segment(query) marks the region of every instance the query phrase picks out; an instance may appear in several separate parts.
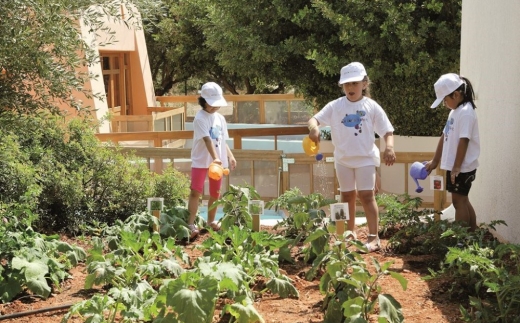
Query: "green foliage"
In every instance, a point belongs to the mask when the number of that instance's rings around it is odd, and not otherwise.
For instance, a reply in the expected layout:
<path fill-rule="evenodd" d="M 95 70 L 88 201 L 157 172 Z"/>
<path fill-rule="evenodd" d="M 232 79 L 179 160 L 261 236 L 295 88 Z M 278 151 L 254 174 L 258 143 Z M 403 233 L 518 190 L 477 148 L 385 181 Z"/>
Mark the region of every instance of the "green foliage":
<path fill-rule="evenodd" d="M 184 201 L 188 198 L 190 191 L 190 179 L 184 174 L 171 167 L 166 167 L 162 174 L 154 176 L 155 182 L 154 196 L 160 197 L 164 197 L 164 206 L 167 208 L 172 208 L 178 206 L 184 205 Z"/>
<path fill-rule="evenodd" d="M 385 228 L 384 234 L 392 233 L 389 241 L 388 248 L 396 252 L 417 254 L 426 254 L 436 256 L 440 260 L 440 267 L 438 271 L 430 269 L 431 274 L 424 279 L 442 279 L 450 283 L 449 290 L 453 298 L 469 297 L 469 308 L 460 307 L 463 320 L 467 322 L 517 322 L 520 312 L 520 266 L 518 260 L 520 256 L 520 249 L 519 245 L 501 244 L 491 235 L 490 230 L 496 231 L 496 225 L 506 225 L 503 220 L 495 220 L 488 224 L 483 223 L 473 232 L 468 231 L 467 226 L 463 226 L 459 223 L 446 221 L 435 221 L 428 211 L 417 211 L 421 203 L 420 199 L 413 199 L 406 195 L 383 195 L 378 196 L 378 204 L 385 209 L 381 213 L 381 222 Z"/>
<path fill-rule="evenodd" d="M 2 222 L 0 229 L 0 273 L 0 302 L 5 303 L 14 299 L 21 293 L 25 291 L 46 299 L 55 288 L 59 288 L 59 283 L 69 277 L 69 270 L 85 259 L 86 253 L 82 248 L 63 242 L 58 235 L 45 235 L 35 232 L 30 225 L 31 217 L 18 219 L 15 215 L 6 212 L 0 215 Z"/>
<path fill-rule="evenodd" d="M 26 209 L 39 216 L 39 220 L 34 225 L 36 229 L 41 228 L 51 231 L 63 230 L 70 232 L 78 232 L 84 224 L 98 222 L 113 223 L 118 219 L 125 219 L 131 214 L 145 210 L 147 198 L 161 193 L 168 204 L 174 205 L 187 196 L 189 184 L 185 176 L 173 169 L 167 169 L 163 175 L 153 175 L 143 163 L 131 155 L 122 155 L 117 148 L 102 146 L 96 138 L 91 124 L 80 119 L 74 119 L 68 122 L 44 113 L 39 116 L 14 115 L 5 113 L 0 118 L 0 135 L 5 139 L 0 146 L 0 151 L 4 157 L 0 163 L 0 201 L 18 210 Z"/>
<path fill-rule="evenodd" d="M 287 244 L 286 239 L 263 232 L 252 232 L 247 228 L 237 226 L 218 232 L 210 231 L 211 237 L 198 247 L 203 250 L 204 256 L 197 259 L 193 266 L 181 247 L 175 245 L 175 240 L 170 237 L 154 232 L 155 218 L 149 214 L 134 214 L 124 222 L 118 221 L 117 225 L 105 227 L 101 233 L 101 238 L 93 238 L 93 246 L 87 261 L 87 276 L 85 285 L 87 289 L 99 286 L 110 288 L 106 296 L 97 295 L 72 307 L 65 317 L 64 323 L 77 314 L 94 318 L 100 322 L 113 322 L 115 317 L 119 317 L 126 322 L 149 321 L 160 322 L 212 322 L 216 304 L 219 297 L 227 296 L 231 301 L 226 303 L 223 310 L 229 313 L 240 322 L 265 322 L 253 306 L 254 296 L 250 286 L 254 286 L 256 277 L 265 277 L 269 279 L 266 284 L 266 289 L 283 297 L 298 297 L 298 292 L 288 277 L 280 273 L 276 251 Z M 177 207 L 162 215 L 160 223 L 161 228 L 172 224 L 167 221 L 177 216 L 176 222 L 186 225 L 181 218 L 186 215 Z M 235 192 L 242 194 L 242 189 Z"/>
<path fill-rule="evenodd" d="M 155 10 L 159 1 L 140 0 L 108 2 L 101 0 L 62 0 L 38 1 L 12 0 L 2 3 L 2 15 L 4 19 L 0 20 L 0 41 L 3 45 L 0 49 L 0 108 L 0 114 L 9 111 L 36 114 L 40 111 L 49 111 L 53 113 L 59 113 L 60 104 L 64 103 L 80 111 L 89 108 L 84 106 L 78 94 L 82 92 L 87 96 L 98 95 L 104 96 L 104 93 L 95 93 L 85 90 L 84 83 L 88 78 L 99 77 L 81 71 L 98 58 L 98 54 L 93 51 L 86 35 L 80 36 L 79 19 L 89 33 L 101 45 L 118 41 L 113 38 L 113 32 L 106 24 L 107 20 L 124 23 L 129 26 L 141 27 L 141 16 L 145 18 L 150 16 L 149 12 Z M 132 9 L 123 14 L 121 6 L 139 8 L 139 16 Z"/>
<path fill-rule="evenodd" d="M 375 259 L 371 257 L 375 271 L 369 269 L 365 261 L 357 252 L 350 252 L 342 241 L 338 240 L 326 253 L 319 255 L 317 259 L 321 259 L 326 264 L 324 272 L 320 280 L 320 290 L 325 296 L 322 308 L 325 313 L 324 322 L 368 322 L 369 316 L 375 312 L 375 307 L 379 302 L 379 322 L 404 322 L 400 304 L 391 295 L 382 293 L 381 286 L 377 283 L 383 276 L 388 275 L 399 281 L 404 291 L 408 284 L 405 278 L 399 274 L 388 270 L 392 263 L 388 261 L 382 265 Z M 355 245 L 361 246 L 361 243 Z"/>
<path fill-rule="evenodd" d="M 279 93 L 294 90 L 319 109 L 326 103 L 342 95 L 337 84 L 341 67 L 353 61 L 360 61 L 365 65 L 372 83 L 372 95 L 386 110 L 398 135 L 438 136 L 448 114 L 445 109 L 428 109 L 434 99 L 433 84 L 445 72 L 459 72 L 461 1 L 448 2 L 437 0 L 412 1 L 386 0 L 375 3 L 361 0 L 345 1 L 306 0 L 302 1 L 263 0 L 253 3 L 243 0 L 190 0 L 182 2 L 163 0 L 170 10 L 156 27 L 146 37 L 151 52 L 154 80 L 163 94 L 176 83 L 190 78 L 220 82 L 231 93 Z"/>
<path fill-rule="evenodd" d="M 97 285 L 115 286 L 119 289 L 137 284 L 145 279 L 152 285 L 160 284 L 160 280 L 172 275 L 177 276 L 184 272 L 177 259 L 186 262 L 190 262 L 180 247 L 175 246 L 175 241 L 168 237 L 164 239 L 156 232 L 152 232 L 151 225 L 143 229 L 141 220 L 146 217 L 136 215 L 129 221 L 109 228 L 109 233 L 102 240 L 96 237 L 93 241 L 93 247 L 88 258 L 87 267 L 88 275 L 85 282 L 85 288 L 89 289 Z M 108 248 L 109 252 L 103 252 Z"/>
<path fill-rule="evenodd" d="M 481 224 L 475 233 L 467 233 L 463 235 L 458 246 L 449 248 L 439 271 L 433 273 L 426 279 L 441 279 L 450 281 L 450 292 L 454 298 L 469 297 L 469 308 L 464 308 L 461 304 L 461 311 L 463 319 L 468 322 L 516 322 L 520 314 L 520 267 L 518 261 L 520 253 L 520 246 L 509 244 L 500 244 L 489 234 L 489 229 L 495 230 L 496 224 L 506 224 L 502 221 L 494 221 L 488 225 Z M 445 234 L 453 234 L 449 229 Z"/>
<path fill-rule="evenodd" d="M 456 245 L 460 238 L 467 232 L 467 228 L 461 226 L 457 224 L 451 224 L 447 221 L 435 221 L 432 215 L 433 210 L 425 209 L 419 209 L 423 200 L 417 197 L 412 199 L 408 194 L 397 195 L 390 194 L 381 194 L 376 197 L 378 205 L 384 209 L 380 213 L 380 233 L 384 236 L 389 236 L 388 248 L 392 249 L 394 252 L 416 254 L 430 254 L 443 257 L 446 252 L 448 247 Z M 449 227 L 453 230 L 453 234 L 445 234 Z"/>
<path fill-rule="evenodd" d="M 287 211 L 290 215 L 277 224 L 274 228 L 281 229 L 283 236 L 295 238 L 296 244 L 305 239 L 312 232 L 319 228 L 324 228 L 326 215 L 322 208 L 336 202 L 335 200 L 329 199 L 324 199 L 322 195 L 318 193 L 314 193 L 304 196 L 298 188 L 294 188 L 285 192 L 277 198 L 270 201 L 265 206 L 269 209 L 274 208 L 276 211 L 283 210 Z"/>
<path fill-rule="evenodd" d="M 376 197 L 379 206 L 383 208 L 380 214 L 381 234 L 389 237 L 388 248 L 399 253 L 422 254 L 436 255 L 440 258 L 444 257 L 450 247 L 459 246 L 468 246 L 476 243 L 481 246 L 495 248 L 499 242 L 490 234 L 489 229 L 494 230 L 497 225 L 506 223 L 501 220 L 493 221 L 489 224 L 483 224 L 474 232 L 469 232 L 468 227 L 461 223 L 444 220 L 435 221 L 433 214 L 434 210 L 420 209 L 422 201 L 420 198 L 412 198 L 407 194 L 398 195 L 388 194 L 381 194 Z"/>
<path fill-rule="evenodd" d="M 206 240 L 199 247 L 204 253 L 204 259 L 199 259 L 197 263 L 204 262 L 221 262 L 240 263 L 242 269 L 249 279 L 246 285 L 252 285 L 257 277 L 263 277 L 268 278 L 267 287 L 272 293 L 276 293 L 283 297 L 298 297 L 298 292 L 292 284 L 288 277 L 280 273 L 278 262 L 283 259 L 281 255 L 277 254 L 280 249 L 288 245 L 289 241 L 280 236 L 275 236 L 266 232 L 253 232 L 249 229 L 241 229 L 236 226 L 218 233 L 214 232 L 210 233 L 212 238 Z"/>
<path fill-rule="evenodd" d="M 149 320 L 158 315 L 164 305 L 161 301 L 161 287 L 169 282 L 172 277 L 181 277 L 185 272 L 183 265 L 191 263 L 181 247 L 175 245 L 175 239 L 168 237 L 163 237 L 157 232 L 153 231 L 154 217 L 149 214 L 143 213 L 131 215 L 125 222 L 117 221 L 116 225 L 105 227 L 101 234 L 101 238 L 93 237 L 93 246 L 87 259 L 87 275 L 84 288 L 89 289 L 95 286 L 104 286 L 109 289 L 107 295 L 94 295 L 93 298 L 74 305 L 65 316 L 63 321 L 67 322 L 71 316 L 78 314 L 95 318 L 101 322 L 114 322 L 115 317 L 120 314 L 126 322 Z"/>
<path fill-rule="evenodd" d="M 211 207 L 214 208 L 221 206 L 224 213 L 224 215 L 221 220 L 221 227 L 223 230 L 227 230 L 235 226 L 252 229 L 252 219 L 249 207 L 249 200 L 259 199 L 259 195 L 253 186 L 249 186 L 243 187 L 231 185 L 230 186 L 229 190 L 222 195 L 220 199 L 215 202 Z"/>
<path fill-rule="evenodd" d="M 329 247 L 328 242 L 330 238 L 329 229 L 326 221 L 326 214 L 322 208 L 337 201 L 329 199 L 324 199 L 322 195 L 318 193 L 313 193 L 306 196 L 303 196 L 297 187 L 285 192 L 277 198 L 270 201 L 266 204 L 266 208 L 272 208 L 286 210 L 290 215 L 275 225 L 274 229 L 279 229 L 283 236 L 291 239 L 291 246 L 296 246 L 302 244 L 307 244 L 302 251 L 305 261 L 318 263 L 314 270 L 309 271 L 305 277 L 310 280 L 314 278 L 317 270 L 317 266 L 320 266 L 320 258 L 316 259 L 318 255 L 322 255 L 328 251 Z"/>

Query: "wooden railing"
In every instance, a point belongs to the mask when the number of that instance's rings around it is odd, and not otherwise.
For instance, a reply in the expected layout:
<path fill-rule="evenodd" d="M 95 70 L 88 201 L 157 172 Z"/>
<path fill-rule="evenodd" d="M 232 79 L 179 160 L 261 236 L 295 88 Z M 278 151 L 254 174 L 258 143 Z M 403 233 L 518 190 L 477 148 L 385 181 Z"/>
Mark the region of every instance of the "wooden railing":
<path fill-rule="evenodd" d="M 303 193 L 308 194 L 318 192 L 329 198 L 334 198 L 338 188 L 335 171 L 333 164 L 332 153 L 324 153 L 326 163 L 317 163 L 314 157 L 310 157 L 302 153 L 290 154 L 285 154 L 277 148 L 279 135 L 304 135 L 309 133 L 307 127 L 301 126 L 291 126 L 293 127 L 252 129 L 229 129 L 230 137 L 234 139 L 233 153 L 239 162 L 239 168 L 233 172 L 225 182 L 223 192 L 230 184 L 237 185 L 247 184 L 254 186 L 265 200 L 271 200 L 292 187 L 301 187 Z M 146 159 L 151 170 L 160 173 L 169 162 L 178 170 L 189 175 L 191 162 L 189 149 L 170 149 L 161 147 L 164 141 L 176 139 L 191 139 L 194 131 L 172 131 L 170 132 L 149 132 L 98 134 L 97 136 L 101 141 L 119 143 L 126 141 L 144 140 L 153 142 L 153 148 L 135 147 L 126 147 L 123 151 L 133 151 L 138 156 Z M 405 192 L 408 192 L 409 170 L 409 165 L 418 160 L 429 160 L 433 158 L 433 153 L 396 152 L 396 163 L 402 163 L 406 166 L 403 179 L 405 186 Z M 243 138 L 259 136 L 273 136 L 275 146 L 275 150 L 241 150 Z M 423 201 L 423 207 L 441 210 L 447 206 L 445 191 L 434 191 L 433 202 Z M 437 170 L 437 174 L 442 174 L 441 170 Z M 384 186 L 381 191 L 386 191 Z"/>
<path fill-rule="evenodd" d="M 289 124 L 294 125 L 301 124 L 305 124 L 312 114 L 312 109 L 306 103 L 304 99 L 293 94 L 268 94 L 256 95 L 223 95 L 230 106 L 220 108 L 219 112 L 226 118 L 228 123 L 270 124 Z M 192 121 L 195 114 L 201 108 L 198 104 L 198 95 L 187 95 L 185 96 L 161 96 L 156 98 L 159 105 L 164 108 L 181 107 L 185 110 L 186 121 Z"/>
<path fill-rule="evenodd" d="M 126 132 L 151 131 L 160 131 L 185 130 L 185 113 L 183 108 L 170 108 L 152 107 L 148 108 L 148 115 L 120 115 L 118 107 L 111 111 L 112 115 L 110 119 L 113 133 Z"/>
<path fill-rule="evenodd" d="M 153 142 L 153 147 L 163 147 L 163 142 L 165 141 L 179 139 L 193 139 L 193 130 L 186 130 L 184 131 L 153 131 L 135 132 L 107 133 L 97 134 L 98 139 L 104 142 L 111 142 L 115 144 L 122 143 L 126 141 L 148 141 Z M 275 127 L 252 129 L 229 129 L 228 132 L 231 139 L 233 139 L 234 143 L 233 149 L 242 149 L 242 139 L 246 137 L 260 137 L 273 136 L 276 151 L 278 148 L 278 136 L 297 135 L 307 134 L 308 130 L 306 126 L 292 126 L 290 127 Z"/>
<path fill-rule="evenodd" d="M 278 150 L 280 136 L 309 134 L 306 123 L 312 114 L 303 99 L 290 94 L 274 95 L 224 95 L 230 106 L 219 109 L 229 123 L 264 124 L 286 124 L 292 126 L 245 129 L 229 129 L 229 134 L 233 142 L 234 155 L 239 162 L 237 168 L 224 181 L 223 192 L 231 185 L 241 185 L 245 184 L 254 186 L 264 199 L 269 200 L 278 196 L 292 187 L 299 187 L 306 195 L 317 191 L 329 198 L 334 198 L 338 189 L 332 153 L 325 153 L 324 163 L 317 163 L 314 158 L 302 154 L 284 154 L 282 150 Z M 189 176 L 191 168 L 190 149 L 181 149 L 185 141 L 193 138 L 193 130 L 185 131 L 184 122 L 190 121 L 200 108 L 197 95 L 156 97 L 160 107 L 151 107 L 147 116 L 128 116 L 114 117 L 113 126 L 117 132 L 96 135 L 101 141 L 124 145 L 139 142 L 141 147 L 123 147 L 124 152 L 132 151 L 138 156 L 146 160 L 151 171 L 161 173 L 169 164 Z M 396 163 L 404 163 L 404 191 L 409 192 L 409 165 L 418 160 L 430 160 L 434 153 L 408 153 L 396 152 Z M 275 150 L 243 150 L 243 139 L 255 137 L 272 138 Z M 423 201 L 423 207 L 441 210 L 447 206 L 446 191 L 434 191 L 433 202 Z M 121 125 L 134 121 L 147 122 L 147 126 L 140 131 L 126 132 L 130 129 Z M 182 115 L 182 122 L 178 128 L 174 126 L 173 116 Z M 437 169 L 437 175 L 444 173 Z M 171 143 L 183 143 L 177 145 Z"/>

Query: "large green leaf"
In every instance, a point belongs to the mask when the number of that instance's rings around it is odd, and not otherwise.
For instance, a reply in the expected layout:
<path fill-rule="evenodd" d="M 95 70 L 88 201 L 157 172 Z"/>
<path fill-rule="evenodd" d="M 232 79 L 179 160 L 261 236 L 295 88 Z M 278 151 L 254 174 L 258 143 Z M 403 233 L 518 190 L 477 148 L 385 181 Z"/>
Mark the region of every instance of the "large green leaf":
<path fill-rule="evenodd" d="M 12 268 L 24 272 L 26 279 L 30 279 L 40 277 L 45 277 L 48 273 L 48 266 L 39 260 L 34 260 L 36 261 L 31 262 L 26 259 L 18 257 L 13 257 L 11 264 Z"/>
<path fill-rule="evenodd" d="M 290 262 L 288 263 L 294 264 L 295 262 L 294 258 L 292 257 L 291 250 L 288 246 L 284 246 L 280 248 L 278 252 L 279 259 L 277 259 L 281 262 L 282 261 Z"/>
<path fill-rule="evenodd" d="M 112 282 L 112 280 L 116 275 L 116 268 L 112 265 L 110 261 L 96 261 L 88 264 L 88 270 L 89 274 L 87 276 L 85 280 L 85 288 L 88 289 L 92 288 L 95 285 L 99 285 L 104 283 L 107 284 Z"/>
<path fill-rule="evenodd" d="M 3 280 L 0 284 L 0 300 L 4 303 L 5 303 L 11 300 L 17 295 L 23 291 L 22 283 L 22 279 L 7 278 L 9 279 Z"/>
<path fill-rule="evenodd" d="M 177 262 L 175 258 L 168 258 L 170 259 L 165 259 L 161 261 L 161 266 L 166 269 L 166 270 L 172 274 L 177 277 L 184 272 L 184 270 L 181 265 Z"/>
<path fill-rule="evenodd" d="M 344 316 L 350 320 L 350 321 L 347 322 L 353 322 L 353 321 L 358 319 L 363 313 L 363 307 L 364 299 L 360 296 L 357 297 L 348 299 L 348 300 L 344 302 L 341 306 L 343 308 L 343 312 Z"/>
<path fill-rule="evenodd" d="M 236 322 L 241 323 L 264 323 L 265 321 L 250 302 L 247 302 L 245 306 L 239 303 L 235 303 L 228 307 L 229 313 L 236 318 Z"/>
<path fill-rule="evenodd" d="M 48 285 L 47 280 L 43 277 L 38 277 L 31 279 L 27 280 L 26 284 L 28 289 L 33 293 L 37 295 L 41 296 L 46 299 L 50 295 L 51 291 L 51 287 Z"/>
<path fill-rule="evenodd" d="M 328 234 L 329 233 L 325 230 L 321 228 L 318 228 L 318 229 L 311 233 L 310 234 L 304 242 L 304 243 L 308 243 L 313 241 Z"/>
<path fill-rule="evenodd" d="M 309 219 L 309 214 L 306 212 L 299 212 L 292 215 L 292 216 L 294 220 L 294 224 L 297 229 L 302 229 L 304 225 Z M 304 198 L 302 197 L 301 197 L 302 199 Z"/>
<path fill-rule="evenodd" d="M 399 281 L 404 291 L 405 290 L 407 289 L 407 285 L 408 281 L 401 274 L 391 271 L 388 273 L 394 278 Z"/>
<path fill-rule="evenodd" d="M 379 301 L 380 312 L 379 316 L 386 318 L 389 323 L 399 323 L 404 322 L 404 317 L 401 310 L 401 306 L 399 302 L 392 297 L 391 295 L 387 294 L 381 294 L 377 296 Z"/>
<path fill-rule="evenodd" d="M 287 277 L 284 277 L 284 279 L 276 278 L 271 279 L 266 285 L 272 292 L 277 294 L 281 296 L 279 297 L 286 298 L 292 296 L 297 297 L 298 299 L 299 295 L 298 290 L 294 287 Z"/>
<path fill-rule="evenodd" d="M 219 281 L 220 290 L 227 289 L 234 291 L 238 291 L 245 281 L 248 281 L 249 276 L 243 271 L 241 266 L 238 266 L 232 263 L 226 262 L 222 263 L 199 263 L 198 267 L 202 276 L 210 276 Z"/>
<path fill-rule="evenodd" d="M 167 305 L 172 307 L 172 308 L 178 315 L 179 320 L 184 323 L 210 323 L 212 320 L 216 301 L 218 294 L 218 283 L 215 279 L 208 277 L 204 277 L 192 288 L 186 285 L 182 279 L 177 279 L 170 284 L 172 294 L 167 301 Z"/>

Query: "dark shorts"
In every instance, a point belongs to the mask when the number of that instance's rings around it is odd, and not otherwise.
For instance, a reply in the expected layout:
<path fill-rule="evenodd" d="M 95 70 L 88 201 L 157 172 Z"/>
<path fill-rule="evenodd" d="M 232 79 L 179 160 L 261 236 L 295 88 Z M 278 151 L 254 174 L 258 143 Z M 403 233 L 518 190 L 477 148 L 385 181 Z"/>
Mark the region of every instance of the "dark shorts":
<path fill-rule="evenodd" d="M 446 188 L 448 192 L 459 194 L 464 196 L 468 196 L 472 183 L 476 177 L 476 170 L 469 172 L 465 173 L 461 173 L 455 178 L 455 182 L 453 185 L 451 182 L 451 171 L 446 171 Z"/>

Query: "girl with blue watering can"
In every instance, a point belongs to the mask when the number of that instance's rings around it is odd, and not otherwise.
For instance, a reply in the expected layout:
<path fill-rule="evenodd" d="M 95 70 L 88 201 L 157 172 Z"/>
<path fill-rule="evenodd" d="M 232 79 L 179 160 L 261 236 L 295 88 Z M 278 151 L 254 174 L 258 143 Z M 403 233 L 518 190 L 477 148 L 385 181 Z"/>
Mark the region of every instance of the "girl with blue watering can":
<path fill-rule="evenodd" d="M 466 78 L 453 73 L 449 73 L 441 76 L 434 85 L 436 99 L 430 108 L 435 108 L 442 102 L 451 110 L 442 135 L 440 139 L 433 159 L 425 164 L 425 168 L 430 172 L 437 167 L 440 160 L 440 168 L 446 170 L 446 188 L 452 195 L 452 202 L 455 209 L 455 221 L 465 222 L 473 232 L 477 228 L 475 211 L 468 197 L 469 192 L 476 175 L 476 170 L 479 164 L 478 159 L 480 152 L 479 128 L 474 101 L 474 92 L 470 81 Z"/>
<path fill-rule="evenodd" d="M 308 121 L 309 138 L 317 144 L 320 138 L 319 125 L 331 126 L 332 142 L 334 146 L 334 161 L 341 194 L 341 202 L 348 203 L 349 217 L 347 224 L 348 231 L 352 232 L 351 238 L 356 239 L 355 228 L 356 199 L 358 195 L 367 219 L 369 234 L 365 246 L 369 253 L 381 249 L 378 234 L 379 210 L 375 199 L 376 167 L 380 166 L 380 154 L 379 149 L 375 144 L 375 132 L 384 140 L 386 147 L 383 156 L 386 165 L 392 165 L 395 161 L 395 153 L 393 147 L 393 133 L 394 129 L 382 107 L 369 97 L 369 80 L 365 68 L 361 63 L 353 62 L 341 68 L 339 83 L 345 95 L 340 98 L 330 102 Z"/>

